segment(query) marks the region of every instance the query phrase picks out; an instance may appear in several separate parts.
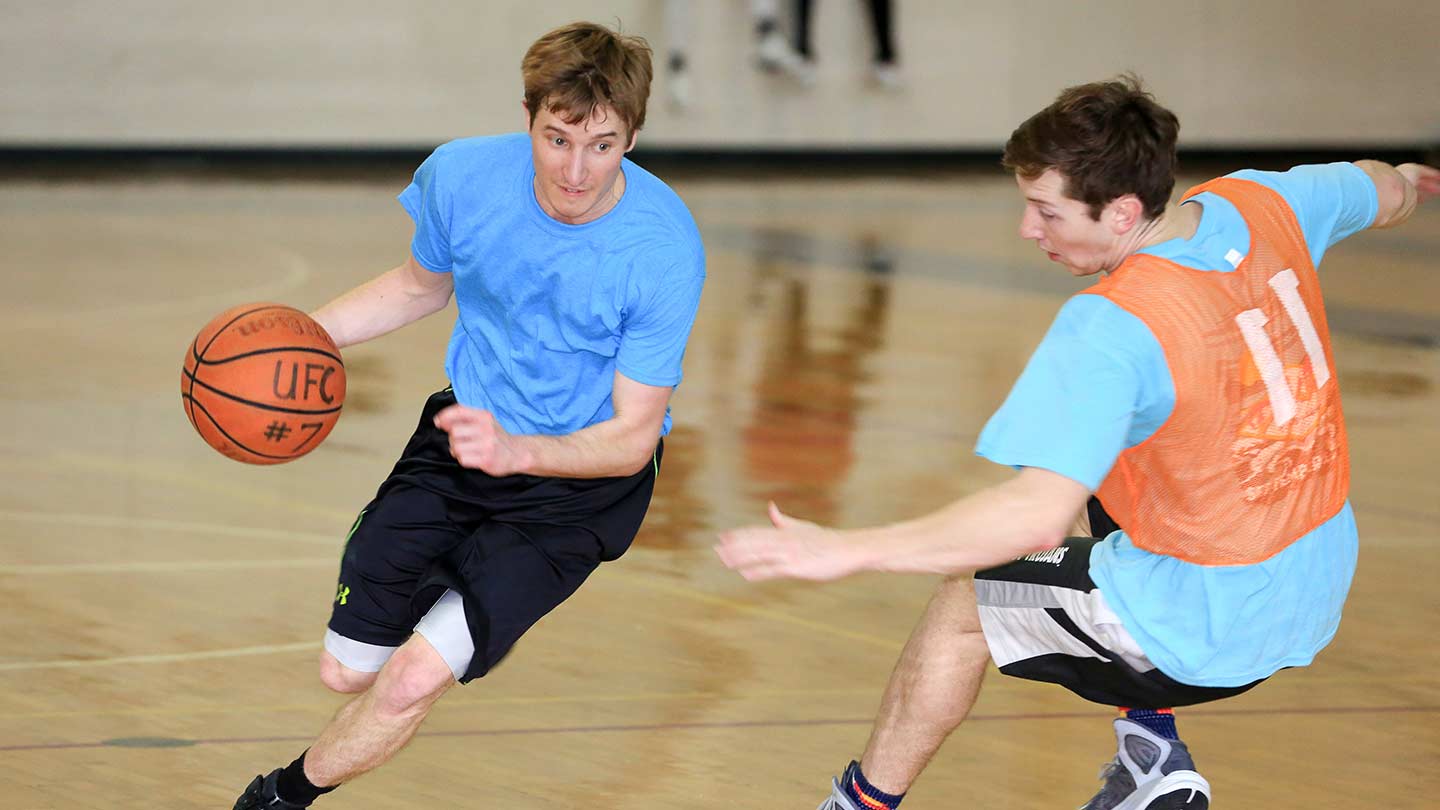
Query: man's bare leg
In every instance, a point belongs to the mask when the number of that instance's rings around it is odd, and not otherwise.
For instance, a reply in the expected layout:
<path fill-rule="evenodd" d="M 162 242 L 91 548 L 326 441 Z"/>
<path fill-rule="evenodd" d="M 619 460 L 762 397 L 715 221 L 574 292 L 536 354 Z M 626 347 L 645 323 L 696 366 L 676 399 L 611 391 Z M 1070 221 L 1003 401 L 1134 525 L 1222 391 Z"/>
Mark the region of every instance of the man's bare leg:
<path fill-rule="evenodd" d="M 305 755 L 304 774 L 316 786 L 333 786 L 350 780 L 387 762 L 413 737 L 436 700 L 456 682 L 450 667 L 424 636 L 417 633 L 398 649 L 381 670 L 373 685 L 342 707 Z"/>
<path fill-rule="evenodd" d="M 965 718 L 974 704 L 990 657 L 980 624 L 972 576 L 965 575 L 943 581 L 911 635 L 890 678 L 860 767 L 866 778 L 874 787 L 897 796 L 906 792 L 948 736 Z"/>

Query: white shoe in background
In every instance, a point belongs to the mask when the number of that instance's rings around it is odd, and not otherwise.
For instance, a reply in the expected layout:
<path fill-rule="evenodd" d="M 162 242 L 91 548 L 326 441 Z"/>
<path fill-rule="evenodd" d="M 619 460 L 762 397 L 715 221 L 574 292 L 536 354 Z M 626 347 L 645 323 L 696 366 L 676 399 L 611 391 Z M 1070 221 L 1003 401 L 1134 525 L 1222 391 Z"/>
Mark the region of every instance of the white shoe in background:
<path fill-rule="evenodd" d="M 870 77 L 874 84 L 886 91 L 898 91 L 903 89 L 905 85 L 904 79 L 896 63 L 874 62 L 870 70 Z"/>

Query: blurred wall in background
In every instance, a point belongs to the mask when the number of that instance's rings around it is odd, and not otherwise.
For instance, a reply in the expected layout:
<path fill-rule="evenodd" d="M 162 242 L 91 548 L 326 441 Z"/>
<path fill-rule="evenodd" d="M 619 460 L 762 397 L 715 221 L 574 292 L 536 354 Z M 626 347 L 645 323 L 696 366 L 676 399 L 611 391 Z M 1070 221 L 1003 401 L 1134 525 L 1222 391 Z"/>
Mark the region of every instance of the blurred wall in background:
<path fill-rule="evenodd" d="M 330 0 L 42 0 L 0 2 L 0 146 L 117 146 L 373 148 L 426 146 L 458 136 L 521 129 L 519 61 L 526 46 L 545 30 L 574 19 L 594 19 L 648 37 L 656 50 L 657 81 L 643 142 L 650 147 L 995 148 L 1024 117 L 1048 103 L 1060 88 L 1133 68 L 1182 119 L 1185 147 L 1412 145 L 1440 142 L 1440 3 L 1427 0 L 1218 0 L 1198 2 L 896 0 L 903 88 L 885 91 L 868 80 L 871 36 L 859 0 L 817 0 L 815 15 L 816 81 L 808 86 L 757 70 L 750 4 L 744 0 L 699 0 L 689 3 L 691 104 L 676 107 L 666 94 L 664 0 L 485 2 Z"/>

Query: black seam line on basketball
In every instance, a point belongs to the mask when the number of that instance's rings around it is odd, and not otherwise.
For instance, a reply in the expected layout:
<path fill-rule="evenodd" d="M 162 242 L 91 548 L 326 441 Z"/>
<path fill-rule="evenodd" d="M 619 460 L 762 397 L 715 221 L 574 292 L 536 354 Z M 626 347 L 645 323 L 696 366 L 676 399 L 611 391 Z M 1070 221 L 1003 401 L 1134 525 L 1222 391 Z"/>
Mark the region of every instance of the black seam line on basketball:
<path fill-rule="evenodd" d="M 1061 608 L 1046 608 L 1044 612 L 1063 629 L 1082 643 L 1098 654 L 1104 661 L 1111 662 L 1115 661 L 1115 653 L 1105 648 L 1081 630 L 1067 614 Z"/>
<path fill-rule="evenodd" d="M 225 330 L 239 320 L 249 315 L 269 309 L 290 308 L 283 305 L 268 304 L 238 314 L 228 321 L 215 332 L 207 343 L 205 347 L 198 352 L 195 356 L 197 363 L 203 360 L 203 356 Z M 194 343 L 198 343 L 198 334 L 197 339 Z"/>
<path fill-rule="evenodd" d="M 336 406 L 332 408 L 317 410 L 296 409 L 270 405 L 241 398 L 215 388 L 200 380 L 192 373 L 184 372 L 194 383 L 211 392 L 235 402 L 266 410 L 297 415 L 314 415 L 321 416 L 333 413 L 339 412 L 343 406 Z M 193 398 L 193 385 L 192 387 L 192 400 Z"/>
<path fill-rule="evenodd" d="M 246 358 L 265 354 L 289 351 L 310 353 L 322 355 L 339 363 L 344 363 L 341 358 L 325 350 L 301 346 L 279 346 L 242 353 L 217 360 L 198 359 L 197 363 L 208 365 L 218 365 Z"/>
<path fill-rule="evenodd" d="M 203 349 L 198 349 L 198 333 L 192 341 L 191 353 L 195 361 L 197 370 L 204 361 L 204 355 L 224 331 L 239 320 L 249 315 L 271 309 L 285 308 L 284 305 L 266 304 L 238 314 L 228 321 L 213 334 Z M 188 393 L 192 403 L 194 403 L 193 395 L 194 385 L 197 381 L 194 373 L 186 372 L 190 379 L 190 389 Z M 192 424 L 196 424 L 194 419 L 193 404 L 190 412 Z"/>
<path fill-rule="evenodd" d="M 188 401 L 187 410 L 192 425 L 196 425 L 194 410 L 194 404 L 193 393 L 195 382 L 195 378 L 194 373 L 185 368 L 182 362 L 182 373 L 189 379 L 189 390 L 185 391 L 182 387 L 182 398 Z M 197 351 L 198 345 L 198 333 L 192 341 L 191 354 L 195 361 L 197 371 L 199 367 L 200 357 Z"/>
<path fill-rule="evenodd" d="M 253 455 L 266 458 L 285 460 L 295 458 L 295 455 L 277 455 L 260 452 L 252 449 L 240 442 L 228 433 L 200 403 L 196 402 L 191 398 L 194 404 L 214 427 L 218 431 L 237 447 Z"/>

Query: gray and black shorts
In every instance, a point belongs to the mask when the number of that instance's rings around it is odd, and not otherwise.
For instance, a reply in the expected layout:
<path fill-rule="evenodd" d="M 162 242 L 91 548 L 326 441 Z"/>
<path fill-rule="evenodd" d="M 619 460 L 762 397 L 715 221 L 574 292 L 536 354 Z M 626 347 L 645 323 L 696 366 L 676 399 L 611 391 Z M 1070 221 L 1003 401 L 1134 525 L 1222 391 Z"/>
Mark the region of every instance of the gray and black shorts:
<path fill-rule="evenodd" d="M 1121 622 L 1089 575 L 1090 554 L 1098 538 L 1069 538 L 1059 547 L 975 574 L 975 588 L 980 619 L 992 658 L 1003 674 L 1061 685 L 1091 701 L 1113 706 L 1154 709 L 1198 704 L 1237 695 L 1255 687 L 1260 681 L 1236 687 L 1206 687 L 1183 684 L 1159 672 Z M 1092 499 L 1091 514 L 1092 532 L 1105 535 L 1114 527 Z"/>

